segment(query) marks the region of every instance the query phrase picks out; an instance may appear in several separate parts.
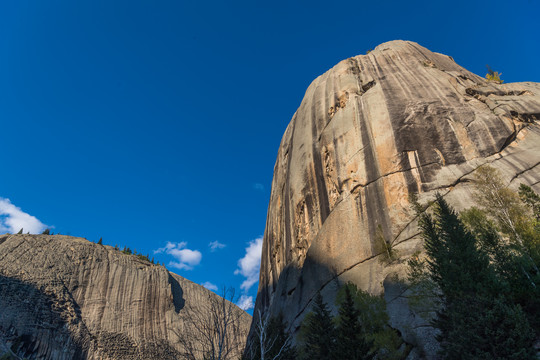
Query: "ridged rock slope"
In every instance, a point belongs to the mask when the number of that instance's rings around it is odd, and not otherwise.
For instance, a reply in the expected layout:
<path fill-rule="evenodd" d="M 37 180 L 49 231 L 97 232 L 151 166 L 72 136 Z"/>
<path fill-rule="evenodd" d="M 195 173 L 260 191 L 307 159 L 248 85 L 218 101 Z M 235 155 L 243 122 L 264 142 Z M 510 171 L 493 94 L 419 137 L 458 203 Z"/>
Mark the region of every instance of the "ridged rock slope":
<path fill-rule="evenodd" d="M 264 237 L 259 287 L 255 311 L 283 312 L 293 330 L 297 330 L 316 292 L 320 291 L 331 305 L 338 285 L 351 281 L 374 294 L 385 293 L 392 326 L 400 330 L 404 339 L 429 357 L 435 350 L 428 324 L 409 310 L 402 290 L 393 281 L 396 275 L 404 277 L 407 257 L 422 248 L 414 215 L 408 200 L 411 193 L 418 193 L 422 202 L 438 191 L 460 210 L 471 205 L 471 176 L 480 165 L 488 163 L 500 170 L 505 180 L 514 188 L 523 182 L 540 191 L 540 89 L 539 83 L 496 84 L 474 74 L 461 67 L 449 56 L 432 52 L 413 42 L 393 41 L 382 44 L 370 53 L 342 61 L 311 84 L 285 132 L 278 151 Z M 388 266 L 380 262 L 376 244 L 377 236 L 390 240 L 401 258 Z"/>
<path fill-rule="evenodd" d="M 55 235 L 2 235 L 0 239 L 0 355 L 15 349 L 19 358 L 36 359 L 181 359 L 177 334 L 190 330 L 184 326 L 185 306 L 203 306 L 214 294 L 203 287 L 168 271 L 162 266 L 154 265 L 133 255 L 127 255 L 109 246 L 98 245 L 81 238 Z M 247 335 L 251 317 L 238 308 L 242 318 L 241 331 Z"/>

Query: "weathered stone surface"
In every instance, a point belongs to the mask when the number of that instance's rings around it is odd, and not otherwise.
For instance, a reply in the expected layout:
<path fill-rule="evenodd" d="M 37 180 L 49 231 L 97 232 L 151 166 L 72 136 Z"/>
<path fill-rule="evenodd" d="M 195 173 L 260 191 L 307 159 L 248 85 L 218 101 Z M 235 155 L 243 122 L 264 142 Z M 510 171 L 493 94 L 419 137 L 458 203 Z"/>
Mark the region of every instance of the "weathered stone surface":
<path fill-rule="evenodd" d="M 374 294 L 385 292 L 392 325 L 401 331 L 405 340 L 420 348 L 427 357 L 434 353 L 434 344 L 429 342 L 428 325 L 409 311 L 405 300 L 406 292 L 398 296 L 387 296 L 395 291 L 391 281 L 396 275 L 403 277 L 408 257 L 422 248 L 415 219 L 408 200 L 411 193 L 418 193 L 422 202 L 431 197 L 438 191 L 445 195 L 451 204 L 460 209 L 471 205 L 471 174 L 482 164 L 489 163 L 500 170 L 513 188 L 524 182 L 540 192 L 540 89 L 539 83 L 494 84 L 460 67 L 451 57 L 432 52 L 412 42 L 392 41 L 381 45 L 367 55 L 358 56 L 342 61 L 311 84 L 283 136 L 276 161 L 263 247 L 259 288 L 255 311 L 283 312 L 292 329 L 297 329 L 316 292 L 320 290 L 330 304 L 340 283 L 351 281 Z M 399 253 L 401 259 L 389 265 L 380 262 L 375 243 L 378 227 Z"/>
<path fill-rule="evenodd" d="M 98 245 L 81 238 L 55 235 L 2 235 L 0 239 L 0 354 L 4 354 L 10 348 L 16 349 L 21 358 L 40 359 L 181 359 L 177 334 L 186 331 L 183 318 L 185 305 L 194 304 L 201 306 L 211 296 L 218 297 L 201 286 L 168 271 L 164 268 L 113 249 L 109 246 Z M 251 319 L 248 314 L 242 311 L 242 330 L 246 335 Z"/>

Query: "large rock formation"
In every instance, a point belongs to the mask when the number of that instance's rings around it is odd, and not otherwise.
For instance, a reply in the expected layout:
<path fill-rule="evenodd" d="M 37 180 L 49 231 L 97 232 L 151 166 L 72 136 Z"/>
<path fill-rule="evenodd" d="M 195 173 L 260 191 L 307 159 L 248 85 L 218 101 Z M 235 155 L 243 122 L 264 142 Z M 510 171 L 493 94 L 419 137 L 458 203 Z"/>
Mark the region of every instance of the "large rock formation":
<path fill-rule="evenodd" d="M 0 239 L 0 355 L 14 351 L 20 358 L 35 359 L 180 359 L 182 348 L 178 336 L 188 330 L 184 317 L 189 306 L 200 307 L 219 297 L 203 287 L 136 256 L 125 254 L 108 246 L 94 244 L 84 239 L 57 235 L 2 235 Z M 245 339 L 252 317 L 236 307 L 241 319 L 240 330 Z"/>
<path fill-rule="evenodd" d="M 432 52 L 412 42 L 392 41 L 381 45 L 368 54 L 346 59 L 316 79 L 309 87 L 301 104 L 286 130 L 278 152 L 264 238 L 259 288 L 255 311 L 283 312 L 293 330 L 297 329 L 316 292 L 320 291 L 331 305 L 338 285 L 349 281 L 374 294 L 385 293 L 392 326 L 400 330 L 405 340 L 429 356 L 435 349 L 428 324 L 408 309 L 405 290 L 393 280 L 396 275 L 404 277 L 407 258 L 422 247 L 414 214 L 408 201 L 410 193 L 419 193 L 421 203 L 440 191 L 458 210 L 471 205 L 471 176 L 480 165 L 488 163 L 497 168 L 512 187 L 525 183 L 540 191 L 540 94 L 540 83 L 497 84 L 475 75 L 455 63 L 451 57 Z M 376 245 L 378 236 L 390 240 L 401 257 L 390 265 L 379 261 L 381 254 Z"/>

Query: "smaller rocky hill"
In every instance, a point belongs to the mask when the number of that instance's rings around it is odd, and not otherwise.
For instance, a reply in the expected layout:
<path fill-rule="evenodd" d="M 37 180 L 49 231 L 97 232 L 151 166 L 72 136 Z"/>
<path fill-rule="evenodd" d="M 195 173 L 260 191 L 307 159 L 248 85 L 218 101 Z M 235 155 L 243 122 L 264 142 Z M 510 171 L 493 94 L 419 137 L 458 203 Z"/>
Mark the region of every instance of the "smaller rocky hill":
<path fill-rule="evenodd" d="M 219 297 L 201 286 L 168 271 L 165 267 L 156 265 L 132 255 L 125 254 L 109 246 L 98 245 L 81 238 L 56 235 L 8 235 L 0 235 L 0 354 L 13 351 L 23 359 L 181 359 L 182 346 L 178 336 L 189 331 L 185 317 L 187 308 L 201 307 Z M 240 319 L 240 331 L 245 339 L 252 317 L 236 307 Z"/>
<path fill-rule="evenodd" d="M 483 165 L 488 164 L 499 171 L 505 184 L 515 190 L 522 182 L 540 193 L 540 84 L 531 82 L 502 84 L 477 76 L 459 65 L 449 56 L 433 52 L 411 41 L 392 41 L 380 45 L 366 55 L 360 55 L 342 61 L 312 82 L 284 134 L 277 154 L 262 249 L 259 287 L 254 312 L 273 315 L 282 314 L 292 330 L 297 332 L 305 315 L 311 310 L 314 297 L 319 291 L 326 302 L 332 305 L 339 287 L 350 281 L 371 294 L 384 294 L 392 328 L 400 330 L 403 340 L 425 358 L 436 358 L 437 346 L 429 322 L 409 308 L 407 294 L 396 278 L 407 279 L 408 259 L 423 248 L 416 213 L 411 209 L 410 195 L 417 195 L 421 203 L 427 203 L 439 192 L 458 211 L 474 205 L 474 172 Z M 391 262 L 382 261 L 387 255 L 386 247 L 394 249 L 399 256 Z"/>

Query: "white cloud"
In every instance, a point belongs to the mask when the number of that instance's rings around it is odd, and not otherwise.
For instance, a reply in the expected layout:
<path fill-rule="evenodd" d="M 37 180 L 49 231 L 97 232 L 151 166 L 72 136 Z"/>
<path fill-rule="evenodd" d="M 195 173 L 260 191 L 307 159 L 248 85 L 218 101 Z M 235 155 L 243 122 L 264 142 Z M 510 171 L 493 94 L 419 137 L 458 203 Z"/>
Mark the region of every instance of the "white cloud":
<path fill-rule="evenodd" d="M 216 240 L 217 241 L 213 241 L 208 244 L 210 248 L 211 251 L 213 252 L 219 249 L 222 249 L 226 247 L 226 244 L 220 243 L 220 242 Z"/>
<path fill-rule="evenodd" d="M 10 200 L 6 198 L 0 198 L 0 233 L 8 232 L 12 233 L 16 233 L 22 228 L 26 232 L 35 233 L 40 233 L 48 227 L 44 224 L 35 217 L 24 212 L 18 207 L 12 204 Z"/>
<path fill-rule="evenodd" d="M 153 252 L 156 254 L 163 252 L 172 256 L 176 259 L 176 261 L 172 261 L 167 264 L 171 267 L 174 267 L 178 269 L 190 270 L 201 262 L 202 256 L 201 252 L 197 250 L 186 249 L 187 243 L 183 242 L 177 243 L 167 242 L 166 246 L 162 248 L 158 249 Z"/>
<path fill-rule="evenodd" d="M 243 295 L 242 294 L 237 303 L 237 306 L 243 310 L 246 311 L 250 309 L 254 308 L 254 306 L 253 297 L 251 296 Z"/>
<path fill-rule="evenodd" d="M 264 185 L 260 183 L 254 183 L 253 186 L 254 189 L 260 191 L 264 191 Z"/>
<path fill-rule="evenodd" d="M 217 291 L 218 289 L 218 287 L 214 284 L 208 281 L 206 282 L 202 284 L 200 284 L 209 290 L 213 291 Z"/>
<path fill-rule="evenodd" d="M 241 289 L 247 292 L 259 279 L 259 271 L 260 267 L 261 257 L 263 239 L 264 238 L 260 237 L 248 243 L 245 256 L 238 261 L 239 268 L 233 273 L 240 274 L 246 278 L 241 285 Z"/>

